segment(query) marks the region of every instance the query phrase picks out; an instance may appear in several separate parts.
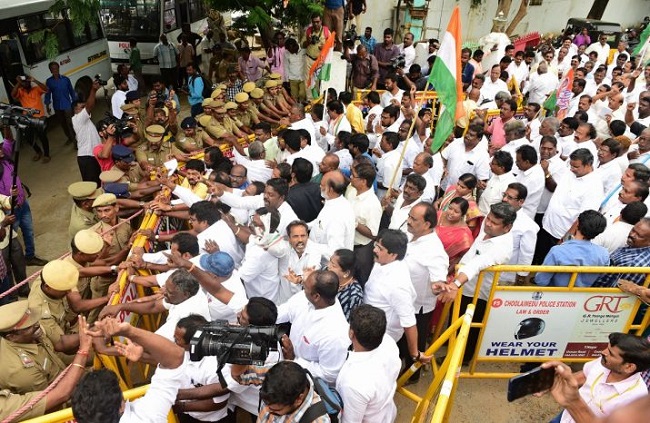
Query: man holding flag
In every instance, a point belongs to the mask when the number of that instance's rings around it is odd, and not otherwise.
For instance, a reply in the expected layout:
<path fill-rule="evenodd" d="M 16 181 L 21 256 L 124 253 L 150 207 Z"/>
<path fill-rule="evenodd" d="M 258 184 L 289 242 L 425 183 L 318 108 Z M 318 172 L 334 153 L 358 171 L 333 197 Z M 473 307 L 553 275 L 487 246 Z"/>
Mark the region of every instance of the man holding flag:
<path fill-rule="evenodd" d="M 334 42 L 331 31 L 326 27 L 322 25 L 322 17 L 318 14 L 313 14 L 311 18 L 312 23 L 307 29 L 305 33 L 305 40 L 302 44 L 306 54 L 305 61 L 305 68 L 307 75 L 307 99 L 310 100 L 319 96 L 318 86 L 316 86 L 316 94 L 314 97 L 310 85 L 316 81 L 311 79 L 316 69 L 322 65 L 323 52 L 330 50 L 324 46 L 329 45 L 329 39 L 332 38 L 332 47 Z M 330 55 L 330 63 L 331 61 L 331 53 Z"/>

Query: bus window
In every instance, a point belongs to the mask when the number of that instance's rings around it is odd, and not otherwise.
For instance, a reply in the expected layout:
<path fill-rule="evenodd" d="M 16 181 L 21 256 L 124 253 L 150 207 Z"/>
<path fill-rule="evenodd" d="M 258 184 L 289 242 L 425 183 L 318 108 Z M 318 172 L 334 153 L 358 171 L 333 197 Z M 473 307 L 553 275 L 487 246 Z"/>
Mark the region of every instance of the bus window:
<path fill-rule="evenodd" d="M 122 40 L 127 35 L 139 41 L 157 41 L 160 30 L 160 13 L 159 0 L 101 0 L 100 4 L 102 8 L 100 12 L 107 40 Z"/>
<path fill-rule="evenodd" d="M 96 40 L 100 39 L 103 37 L 100 24 L 98 19 L 95 19 L 92 23 L 87 24 L 83 31 L 78 35 L 74 35 L 74 42 L 75 46 L 79 46 L 90 42 Z"/>
<path fill-rule="evenodd" d="M 55 16 L 49 13 L 46 13 L 45 18 L 46 26 L 51 29 L 52 33 L 57 37 L 59 45 L 59 51 L 62 52 L 67 51 L 73 48 L 73 44 L 71 36 L 72 32 L 68 25 L 69 23 L 60 12 Z"/>
<path fill-rule="evenodd" d="M 174 30 L 178 28 L 176 13 L 175 4 L 175 0 L 165 0 L 164 7 L 164 17 L 163 15 L 164 23 L 164 29 L 166 32 Z"/>
<path fill-rule="evenodd" d="M 20 32 L 20 38 L 27 63 L 32 64 L 45 59 L 46 57 L 44 49 L 44 43 L 34 43 L 27 38 L 34 32 L 44 29 L 44 24 L 43 15 L 41 14 L 18 19 L 18 24 Z"/>

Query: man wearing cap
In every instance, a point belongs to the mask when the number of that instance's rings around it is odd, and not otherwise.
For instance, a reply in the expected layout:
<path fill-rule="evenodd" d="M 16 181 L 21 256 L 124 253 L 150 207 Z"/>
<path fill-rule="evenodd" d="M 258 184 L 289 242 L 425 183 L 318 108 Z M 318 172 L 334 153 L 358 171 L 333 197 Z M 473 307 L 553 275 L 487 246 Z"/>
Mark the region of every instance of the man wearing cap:
<path fill-rule="evenodd" d="M 184 134 L 176 138 L 175 146 L 184 153 L 189 154 L 195 154 L 203 151 L 202 130 L 201 134 L 197 134 L 197 122 L 194 117 L 186 117 L 181 123 L 181 128 Z"/>
<path fill-rule="evenodd" d="M 142 147 L 137 150 L 135 155 L 138 163 L 145 171 L 149 171 L 153 168 L 163 166 L 164 163 L 172 158 L 173 153 L 171 143 L 167 142 L 163 142 L 163 137 L 165 133 L 165 129 L 162 125 L 148 125 L 144 133 L 149 144 L 145 147 Z"/>
<path fill-rule="evenodd" d="M 147 107 L 147 115 L 145 119 L 145 125 L 148 126 L 157 124 L 165 128 L 164 137 L 164 141 L 168 141 L 178 133 L 177 113 L 175 107 L 174 101 L 166 100 L 163 107 Z"/>
<path fill-rule="evenodd" d="M 116 265 L 110 266 L 106 265 L 102 260 L 98 260 L 98 258 L 108 246 L 102 237 L 94 231 L 90 230 L 81 230 L 76 234 L 71 243 L 71 254 L 62 260 L 69 263 L 76 268 L 79 274 L 78 280 L 76 286 L 72 287 L 66 296 L 67 302 L 67 321 L 72 322 L 74 317 L 79 313 L 87 314 L 92 310 L 106 304 L 113 292 L 113 287 L 111 286 L 106 296 L 92 299 L 91 294 L 90 284 L 92 277 L 96 276 L 113 275 L 117 270 Z"/>
<path fill-rule="evenodd" d="M 264 104 L 269 111 L 276 115 L 280 117 L 285 117 L 289 115 L 289 107 L 281 96 L 279 95 L 280 91 L 278 86 L 278 82 L 274 80 L 267 80 L 265 85 L 266 91 L 264 98 Z"/>
<path fill-rule="evenodd" d="M 79 347 L 72 364 L 65 376 L 60 380 L 58 384 L 46 392 L 40 391 L 33 391 L 22 394 L 15 394 L 7 389 L 0 390 L 0 419 L 4 420 L 14 413 L 24 408 L 28 404 L 32 404 L 22 414 L 15 416 L 13 422 L 16 419 L 25 420 L 38 417 L 55 410 L 60 405 L 69 399 L 74 388 L 85 373 L 85 368 L 88 355 L 92 347 L 92 337 L 82 332 L 79 336 L 80 340 Z M 79 316 L 79 325 L 85 328 L 85 319 Z M 0 309 L 1 313 L 6 311 Z M 5 310 L 8 312 L 14 310 Z M 35 399 L 40 396 L 39 400 Z"/>
<path fill-rule="evenodd" d="M 242 132 L 244 136 L 249 135 L 240 128 L 243 126 L 240 119 L 240 114 L 238 109 L 238 105 L 232 101 L 228 101 L 224 106 L 227 112 L 227 118 L 231 120 L 239 131 Z"/>
<path fill-rule="evenodd" d="M 103 189 L 98 189 L 97 183 L 85 181 L 83 182 L 75 182 L 68 187 L 68 192 L 73 199 L 73 203 L 69 226 L 69 235 L 72 240 L 77 232 L 83 229 L 88 229 L 97 223 L 99 220 L 93 212 L 92 203 L 99 195 L 103 193 Z"/>
<path fill-rule="evenodd" d="M 117 265 L 123 261 L 126 257 L 130 247 L 129 242 L 132 232 L 130 225 L 123 220 L 118 218 L 119 207 L 115 194 L 102 194 L 94 200 L 92 206 L 100 222 L 89 229 L 92 230 L 106 238 L 110 239 L 110 244 L 102 258 L 107 265 Z M 109 277 L 96 276 L 92 279 L 91 284 L 92 298 L 100 298 L 107 294 L 109 285 L 115 280 L 115 276 Z M 88 319 L 93 321 L 98 312 L 95 309 Z M 115 227 L 119 222 L 119 226 Z"/>
<path fill-rule="evenodd" d="M 0 366 L 0 389 L 9 389 L 12 393 L 22 394 L 36 390 L 45 389 L 58 375 L 66 366 L 57 353 L 73 353 L 79 346 L 79 335 L 63 335 L 57 342 L 53 342 L 44 332 L 39 321 L 41 317 L 37 311 L 29 309 L 28 300 L 22 300 L 0 307 L 0 357 L 2 357 L 2 366 Z"/>
<path fill-rule="evenodd" d="M 145 208 L 145 201 L 137 201 L 143 199 L 160 190 L 160 185 L 159 181 L 152 180 L 148 180 L 140 182 L 131 182 L 122 170 L 115 168 L 108 171 L 102 172 L 100 175 L 104 192 L 114 194 L 118 199 L 118 203 L 122 207 L 130 209 L 133 208 Z"/>
<path fill-rule="evenodd" d="M 264 70 L 270 71 L 268 64 L 264 62 L 257 57 L 251 54 L 251 49 L 247 46 L 240 49 L 240 56 L 238 59 L 238 63 L 241 80 L 256 82 L 261 78 Z"/>
<path fill-rule="evenodd" d="M 71 321 L 65 320 L 69 310 L 65 299 L 70 290 L 77 287 L 79 272 L 75 266 L 67 261 L 61 260 L 53 260 L 44 266 L 39 277 L 32 285 L 28 299 L 29 308 L 41 316 L 40 320 L 41 328 L 47 337 L 54 342 L 58 341 L 62 335 L 75 332 L 78 328 L 73 328 L 76 323 L 76 318 Z"/>
<path fill-rule="evenodd" d="M 99 185 L 99 175 L 101 172 L 101 168 L 94 156 L 93 150 L 97 146 L 101 144 L 101 139 L 95 125 L 91 119 L 91 113 L 96 103 L 96 92 L 100 86 L 98 82 L 94 81 L 91 87 L 90 92 L 86 101 L 75 101 L 73 104 L 74 115 L 72 117 L 72 125 L 76 134 L 77 144 L 77 161 L 81 176 L 83 181 L 92 181 Z"/>
<path fill-rule="evenodd" d="M 220 126 L 229 134 L 235 137 L 235 139 L 242 138 L 246 136 L 236 125 L 234 121 L 228 117 L 227 112 L 225 105 L 222 105 L 213 109 L 213 115 L 216 125 L 211 126 Z M 223 138 L 221 137 L 215 137 L 218 138 Z"/>
<path fill-rule="evenodd" d="M 281 117 L 277 116 L 271 115 L 264 105 L 264 91 L 260 88 L 255 88 L 250 94 L 250 98 L 252 102 L 251 106 L 254 108 L 254 112 L 257 116 L 259 120 L 275 125 L 279 123 Z"/>
<path fill-rule="evenodd" d="M 142 169 L 135 159 L 135 155 L 132 149 L 122 145 L 114 145 L 111 152 L 114 164 L 110 171 L 117 170 L 124 172 L 124 179 L 128 182 L 137 184 L 144 181 L 148 176 Z"/>
<path fill-rule="evenodd" d="M 238 107 L 240 119 L 242 125 L 240 129 L 248 134 L 252 134 L 253 132 L 252 127 L 260 121 L 252 106 L 249 97 L 249 93 L 241 92 L 235 95 L 234 100 Z"/>
<path fill-rule="evenodd" d="M 112 113 L 115 118 L 120 119 L 122 118 L 123 112 L 120 107 L 125 104 L 126 98 L 126 93 L 129 89 L 127 80 L 122 76 L 118 74 L 114 77 L 115 91 L 111 98 Z"/>

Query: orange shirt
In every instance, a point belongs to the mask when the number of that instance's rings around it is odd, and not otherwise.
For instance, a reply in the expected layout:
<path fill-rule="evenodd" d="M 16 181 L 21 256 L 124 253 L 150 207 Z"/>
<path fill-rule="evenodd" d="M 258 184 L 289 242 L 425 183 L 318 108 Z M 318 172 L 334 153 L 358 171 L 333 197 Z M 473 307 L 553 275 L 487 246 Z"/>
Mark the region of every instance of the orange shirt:
<path fill-rule="evenodd" d="M 34 115 L 35 117 L 39 117 L 43 116 L 45 112 L 42 97 L 42 95 L 47 92 L 38 86 L 34 86 L 28 91 L 21 87 L 18 89 L 17 96 L 23 108 L 31 108 L 39 110 L 39 113 Z"/>

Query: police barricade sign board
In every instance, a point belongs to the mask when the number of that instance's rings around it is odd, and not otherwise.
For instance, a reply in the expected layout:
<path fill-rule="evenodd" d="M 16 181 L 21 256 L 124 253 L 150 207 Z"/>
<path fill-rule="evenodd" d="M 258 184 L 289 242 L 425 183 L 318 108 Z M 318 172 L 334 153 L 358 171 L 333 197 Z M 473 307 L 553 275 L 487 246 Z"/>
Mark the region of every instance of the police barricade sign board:
<path fill-rule="evenodd" d="M 492 299 L 490 312 L 485 328 L 478 356 L 481 359 L 517 361 L 535 358 L 569 358 L 573 359 L 598 357 L 608 343 L 608 335 L 613 332 L 624 332 L 631 319 L 631 314 L 637 301 L 636 297 L 623 293 L 581 292 L 502 290 L 496 289 Z"/>

